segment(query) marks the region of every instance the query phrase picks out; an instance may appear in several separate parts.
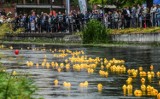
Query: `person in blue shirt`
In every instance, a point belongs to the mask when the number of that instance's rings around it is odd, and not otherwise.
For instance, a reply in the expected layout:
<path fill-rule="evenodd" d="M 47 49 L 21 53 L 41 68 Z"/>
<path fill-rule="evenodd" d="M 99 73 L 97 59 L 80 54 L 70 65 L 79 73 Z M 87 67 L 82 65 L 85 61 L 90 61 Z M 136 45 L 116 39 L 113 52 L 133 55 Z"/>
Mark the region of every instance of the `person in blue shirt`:
<path fill-rule="evenodd" d="M 157 26 L 160 26 L 160 5 L 157 5 L 156 16 Z"/>

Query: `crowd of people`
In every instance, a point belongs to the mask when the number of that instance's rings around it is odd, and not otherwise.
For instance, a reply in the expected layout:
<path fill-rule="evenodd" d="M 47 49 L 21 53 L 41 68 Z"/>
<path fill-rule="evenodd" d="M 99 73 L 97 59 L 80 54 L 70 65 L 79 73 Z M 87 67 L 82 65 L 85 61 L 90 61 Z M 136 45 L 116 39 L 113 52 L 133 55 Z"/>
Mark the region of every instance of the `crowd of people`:
<path fill-rule="evenodd" d="M 160 26 L 160 5 L 153 5 L 150 9 L 144 6 L 136 5 L 135 7 L 135 5 L 131 7 L 125 7 L 122 9 L 113 9 L 106 12 L 107 11 L 98 10 L 94 10 L 89 12 L 85 12 L 84 14 L 79 11 L 72 10 L 69 14 L 70 15 L 66 15 L 65 13 L 58 12 L 57 14 L 55 11 L 51 11 L 49 14 L 42 12 L 39 14 L 32 10 L 31 13 L 32 14 L 20 14 L 13 18 L 15 19 L 10 22 L 14 25 L 14 27 L 13 29 L 15 30 L 18 28 L 25 28 L 25 31 L 28 32 L 53 32 L 75 32 L 80 31 L 84 28 L 86 24 L 89 20 L 94 19 L 99 21 L 103 23 L 107 28 L 116 29 L 130 28 L 130 27 L 134 28 L 139 27 L 143 28 L 150 27 Z M 0 12 L 0 17 L 8 21 L 11 21 L 7 19 L 12 19 L 8 16 L 12 13 L 8 14 L 6 14 L 4 10 Z"/>

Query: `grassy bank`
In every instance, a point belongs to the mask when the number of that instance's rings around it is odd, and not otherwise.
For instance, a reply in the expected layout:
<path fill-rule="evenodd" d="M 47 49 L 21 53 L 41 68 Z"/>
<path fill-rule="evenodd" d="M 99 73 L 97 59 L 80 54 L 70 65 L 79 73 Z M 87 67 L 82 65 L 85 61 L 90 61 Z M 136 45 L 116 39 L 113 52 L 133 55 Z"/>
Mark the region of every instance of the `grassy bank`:
<path fill-rule="evenodd" d="M 129 34 L 142 33 L 160 33 L 160 27 L 152 27 L 150 28 L 134 28 L 120 29 L 111 29 L 111 34 Z"/>

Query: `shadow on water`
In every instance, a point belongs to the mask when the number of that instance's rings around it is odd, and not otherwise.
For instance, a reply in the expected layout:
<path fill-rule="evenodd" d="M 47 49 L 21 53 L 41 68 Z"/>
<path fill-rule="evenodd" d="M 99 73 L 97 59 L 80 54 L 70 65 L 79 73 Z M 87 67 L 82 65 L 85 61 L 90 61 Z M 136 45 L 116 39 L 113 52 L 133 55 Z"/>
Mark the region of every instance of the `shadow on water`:
<path fill-rule="evenodd" d="M 118 59 L 122 59 L 126 61 L 126 64 L 127 68 L 136 68 L 136 70 L 139 66 L 143 66 L 144 70 L 149 70 L 149 66 L 153 63 L 155 71 L 158 71 L 160 69 L 159 65 L 160 61 L 160 48 L 142 47 L 95 47 L 63 46 L 52 46 L 46 45 L 42 46 L 38 45 L 12 45 L 15 49 L 19 49 L 23 48 L 23 50 L 20 50 L 20 54 L 17 56 L 14 55 L 13 50 L 0 50 L 5 56 L 5 57 L 1 59 L 1 62 L 7 67 L 8 71 L 12 71 L 14 68 L 14 70 L 23 72 L 31 74 L 33 79 L 34 79 L 36 84 L 39 88 L 38 92 L 35 94 L 42 96 L 46 99 L 55 99 L 53 98 L 60 99 L 132 99 L 130 98 L 137 99 L 151 99 L 154 97 L 144 97 L 138 98 L 130 96 L 124 97 L 126 96 L 123 96 L 122 88 L 123 84 L 125 84 L 128 77 L 126 74 L 120 75 L 118 76 L 114 74 L 110 74 L 108 78 L 101 77 L 98 75 L 98 71 L 93 74 L 90 75 L 83 71 L 81 72 L 76 72 L 72 71 L 66 72 L 64 71 L 59 73 L 53 69 L 48 69 L 41 67 L 38 68 L 34 67 L 27 67 L 26 65 L 26 61 L 32 61 L 35 63 L 41 63 L 45 54 L 47 55 L 47 59 L 49 62 L 53 61 L 64 62 L 64 60 L 53 58 L 53 54 L 49 51 L 40 51 L 42 50 L 37 51 L 31 50 L 31 49 L 36 48 L 59 49 L 80 50 L 84 50 L 85 54 L 90 57 L 100 57 L 110 59 L 114 58 Z M 78 87 L 79 83 L 84 81 L 88 81 L 89 83 L 89 87 L 87 88 L 82 88 L 84 89 Z M 63 87 L 63 81 L 67 81 L 71 82 L 72 86 L 70 90 L 68 90 Z M 101 82 L 104 86 L 103 90 L 100 94 L 97 90 L 97 84 Z M 158 80 L 156 78 L 152 84 L 152 86 L 153 86 L 160 91 L 160 88 L 158 84 Z M 135 83 L 140 83 L 141 82 L 136 80 L 132 82 L 134 82 L 134 89 L 137 89 L 141 86 Z M 53 81 L 58 78 L 60 84 L 58 86 L 54 86 Z M 30 49 L 27 49 L 28 46 Z M 7 45 L 8 47 L 11 45 Z"/>

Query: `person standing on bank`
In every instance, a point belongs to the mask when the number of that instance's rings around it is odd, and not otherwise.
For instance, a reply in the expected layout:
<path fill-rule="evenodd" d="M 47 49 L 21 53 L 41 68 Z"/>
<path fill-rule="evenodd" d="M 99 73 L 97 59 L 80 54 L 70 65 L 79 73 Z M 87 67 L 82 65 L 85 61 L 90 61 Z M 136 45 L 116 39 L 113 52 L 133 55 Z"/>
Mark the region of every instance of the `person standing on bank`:
<path fill-rule="evenodd" d="M 59 12 L 57 18 L 58 16 L 58 32 L 60 32 L 61 33 L 63 29 L 63 14 L 62 16 L 61 12 Z"/>
<path fill-rule="evenodd" d="M 124 12 L 124 17 L 126 21 L 126 23 L 125 27 L 128 28 L 130 27 L 130 23 L 131 15 L 128 7 L 125 7 L 124 11 L 123 14 Z"/>

